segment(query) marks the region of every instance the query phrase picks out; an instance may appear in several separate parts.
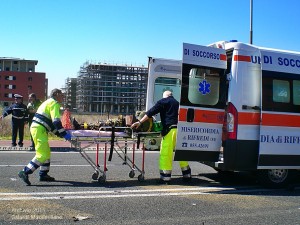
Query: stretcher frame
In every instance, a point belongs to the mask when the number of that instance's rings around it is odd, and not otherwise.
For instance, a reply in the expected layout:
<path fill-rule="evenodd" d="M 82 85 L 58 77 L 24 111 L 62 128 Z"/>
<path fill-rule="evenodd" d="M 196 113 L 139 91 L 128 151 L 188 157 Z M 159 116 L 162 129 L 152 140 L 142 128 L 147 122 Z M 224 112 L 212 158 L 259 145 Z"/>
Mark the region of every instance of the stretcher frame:
<path fill-rule="evenodd" d="M 90 165 L 94 169 L 94 173 L 92 175 L 92 180 L 98 180 L 99 183 L 106 183 L 107 161 L 111 161 L 112 156 L 114 151 L 123 161 L 123 165 L 127 165 L 130 169 L 129 175 L 130 179 L 135 177 L 135 173 L 137 170 L 140 174 L 138 176 L 138 181 L 142 182 L 145 178 L 145 149 L 144 142 L 141 143 L 143 137 L 150 135 L 159 135 L 159 132 L 145 132 L 133 133 L 133 130 L 129 127 L 119 127 L 107 126 L 99 128 L 99 133 L 97 137 L 87 136 L 73 136 L 71 131 L 72 137 L 70 142 L 73 146 Z M 135 160 L 135 154 L 138 149 L 140 149 L 140 144 L 142 144 L 142 157 L 141 168 L 136 165 Z M 100 168 L 99 161 L 99 144 L 104 144 L 104 161 L 103 168 Z M 96 152 L 95 161 L 86 153 L 86 149 L 93 145 L 97 145 Z M 116 130 L 123 130 L 128 135 L 120 136 L 116 136 Z M 130 158 L 127 152 L 129 143 L 133 144 L 132 145 L 132 157 Z M 111 131 L 110 136 L 102 136 L 100 131 Z M 108 153 L 108 147 L 110 147 L 109 154 Z M 123 145 L 119 144 L 123 142 Z"/>

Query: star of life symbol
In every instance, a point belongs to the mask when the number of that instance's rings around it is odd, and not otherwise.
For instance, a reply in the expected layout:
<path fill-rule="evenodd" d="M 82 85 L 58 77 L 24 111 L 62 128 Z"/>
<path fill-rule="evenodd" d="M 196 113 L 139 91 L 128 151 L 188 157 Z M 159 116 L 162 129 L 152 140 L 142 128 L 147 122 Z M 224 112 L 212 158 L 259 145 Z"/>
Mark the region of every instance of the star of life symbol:
<path fill-rule="evenodd" d="M 205 95 L 210 93 L 210 87 L 211 87 L 210 83 L 209 83 L 205 80 L 203 80 L 203 81 L 199 83 L 199 92 L 203 94 L 204 95 Z"/>

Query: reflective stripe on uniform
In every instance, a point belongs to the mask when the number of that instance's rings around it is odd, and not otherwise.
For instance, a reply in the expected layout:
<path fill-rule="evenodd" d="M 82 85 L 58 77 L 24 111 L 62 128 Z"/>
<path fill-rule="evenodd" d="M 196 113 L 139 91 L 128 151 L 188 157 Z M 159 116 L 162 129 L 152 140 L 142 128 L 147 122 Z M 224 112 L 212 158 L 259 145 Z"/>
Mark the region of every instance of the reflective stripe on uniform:
<path fill-rule="evenodd" d="M 20 119 L 24 119 L 24 117 L 25 116 L 19 117 L 12 115 L 13 118 Z"/>
<path fill-rule="evenodd" d="M 50 159 L 47 160 L 43 163 L 41 164 L 40 171 L 40 176 L 41 174 L 42 172 L 42 175 L 46 173 L 47 174 L 49 172 L 50 168 Z"/>
<path fill-rule="evenodd" d="M 47 114 L 42 112 L 41 112 L 37 113 L 49 119 L 50 121 L 51 119 L 50 115 Z"/>
<path fill-rule="evenodd" d="M 35 122 L 42 125 L 43 126 L 49 131 L 51 131 L 52 130 L 50 126 L 44 121 L 43 120 L 36 117 L 34 117 L 33 120 L 33 122 Z"/>
<path fill-rule="evenodd" d="M 29 165 L 25 166 L 24 170 L 26 175 L 27 174 L 32 174 L 36 169 L 40 167 L 41 163 L 40 160 L 39 162 L 35 156 L 28 164 Z"/>
<path fill-rule="evenodd" d="M 171 176 L 172 170 L 160 170 L 160 179 L 166 181 L 170 181 L 171 180 Z"/>
<path fill-rule="evenodd" d="M 191 170 L 189 166 L 184 166 L 180 165 L 183 177 L 184 178 L 190 178 L 191 176 Z M 181 162 L 184 163 L 188 163 L 186 162 Z"/>
<path fill-rule="evenodd" d="M 65 131 L 65 129 L 63 128 L 61 129 L 59 129 L 58 132 L 61 133 Z"/>

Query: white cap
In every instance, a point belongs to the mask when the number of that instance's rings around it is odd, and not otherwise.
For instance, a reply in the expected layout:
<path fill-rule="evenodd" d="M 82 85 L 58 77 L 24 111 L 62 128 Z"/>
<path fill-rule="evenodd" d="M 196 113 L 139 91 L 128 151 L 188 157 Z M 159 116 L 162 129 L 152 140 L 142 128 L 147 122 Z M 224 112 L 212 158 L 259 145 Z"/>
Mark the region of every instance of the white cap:
<path fill-rule="evenodd" d="M 17 98 L 23 98 L 23 96 L 18 94 L 15 94 L 14 97 Z"/>

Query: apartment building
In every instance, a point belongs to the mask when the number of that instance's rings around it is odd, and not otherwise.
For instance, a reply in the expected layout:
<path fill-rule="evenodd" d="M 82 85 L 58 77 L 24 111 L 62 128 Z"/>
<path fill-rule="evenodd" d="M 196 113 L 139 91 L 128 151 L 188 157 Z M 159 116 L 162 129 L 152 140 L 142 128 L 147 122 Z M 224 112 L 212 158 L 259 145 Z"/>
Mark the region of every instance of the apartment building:
<path fill-rule="evenodd" d="M 10 105 L 14 100 L 14 94 L 19 94 L 24 96 L 24 103 L 27 103 L 29 94 L 34 92 L 40 100 L 44 100 L 47 98 L 48 80 L 45 73 L 37 72 L 35 68 L 39 61 L 35 60 L 30 60 L 15 58 L 0 57 L 0 102 L 4 107 Z"/>
<path fill-rule="evenodd" d="M 66 104 L 71 106 L 73 109 L 76 108 L 78 112 L 87 112 L 103 114 L 112 114 L 116 115 L 121 114 L 123 115 L 132 114 L 139 110 L 145 110 L 147 86 L 148 68 L 143 66 L 113 65 L 114 64 L 99 63 L 95 64 L 87 62 L 80 68 L 80 70 L 76 79 L 77 80 L 67 79 L 65 91 L 66 95 Z M 76 82 L 76 107 L 74 107 L 74 91 L 71 90 Z"/>

